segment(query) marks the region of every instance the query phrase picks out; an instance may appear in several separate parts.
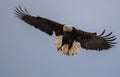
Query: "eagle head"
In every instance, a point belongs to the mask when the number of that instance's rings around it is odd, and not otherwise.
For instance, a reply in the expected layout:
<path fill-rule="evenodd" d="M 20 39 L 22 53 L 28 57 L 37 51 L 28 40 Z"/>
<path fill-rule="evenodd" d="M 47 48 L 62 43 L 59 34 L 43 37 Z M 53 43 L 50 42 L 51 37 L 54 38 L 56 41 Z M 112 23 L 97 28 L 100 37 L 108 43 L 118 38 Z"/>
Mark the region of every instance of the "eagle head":
<path fill-rule="evenodd" d="M 66 23 L 63 27 L 63 31 L 72 31 L 73 29 L 73 27 L 69 25 L 66 25 Z"/>

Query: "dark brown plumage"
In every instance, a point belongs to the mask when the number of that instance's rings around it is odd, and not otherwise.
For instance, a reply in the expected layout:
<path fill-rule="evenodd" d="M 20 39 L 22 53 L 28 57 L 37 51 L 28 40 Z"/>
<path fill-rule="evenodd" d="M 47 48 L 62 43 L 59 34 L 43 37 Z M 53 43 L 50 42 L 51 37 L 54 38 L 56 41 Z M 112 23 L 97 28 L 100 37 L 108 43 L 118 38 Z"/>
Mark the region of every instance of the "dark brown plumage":
<path fill-rule="evenodd" d="M 115 36 L 112 36 L 112 32 L 108 33 L 110 34 L 104 35 L 105 31 L 105 30 L 99 35 L 96 34 L 98 33 L 92 33 L 83 31 L 67 25 L 61 24 L 57 22 L 41 17 L 37 16 L 38 17 L 32 16 L 30 15 L 26 9 L 23 10 L 20 6 L 18 7 L 16 7 L 14 14 L 19 18 L 29 24 L 29 25 L 33 26 L 38 29 L 50 35 L 54 35 L 52 34 L 55 33 L 55 38 L 54 36 L 56 46 L 58 50 L 62 52 L 63 54 L 68 55 L 73 55 L 79 51 L 80 51 L 82 47 L 83 49 L 96 50 L 106 50 L 115 46 L 116 42 L 113 42 L 116 40 Z"/>

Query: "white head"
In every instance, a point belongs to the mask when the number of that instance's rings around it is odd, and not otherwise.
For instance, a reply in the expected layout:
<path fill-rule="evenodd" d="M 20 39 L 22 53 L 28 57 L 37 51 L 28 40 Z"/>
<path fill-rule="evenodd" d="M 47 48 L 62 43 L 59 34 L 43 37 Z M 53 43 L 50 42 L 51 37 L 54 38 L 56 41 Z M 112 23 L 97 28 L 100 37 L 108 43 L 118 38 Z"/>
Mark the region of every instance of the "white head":
<path fill-rule="evenodd" d="M 69 25 L 66 25 L 66 23 L 63 27 L 63 31 L 72 31 L 73 29 L 73 27 Z"/>

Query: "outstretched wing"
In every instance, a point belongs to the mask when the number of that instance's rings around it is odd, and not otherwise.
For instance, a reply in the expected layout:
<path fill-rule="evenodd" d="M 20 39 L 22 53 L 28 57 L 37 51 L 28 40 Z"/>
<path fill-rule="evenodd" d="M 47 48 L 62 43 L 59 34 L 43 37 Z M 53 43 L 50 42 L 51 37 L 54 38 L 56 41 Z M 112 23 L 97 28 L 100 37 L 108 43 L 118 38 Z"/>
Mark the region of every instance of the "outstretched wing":
<path fill-rule="evenodd" d="M 63 33 L 63 25 L 59 23 L 53 21 L 42 17 L 37 16 L 37 17 L 30 15 L 26 9 L 23 10 L 20 6 L 18 7 L 16 7 L 14 14 L 19 18 L 27 23 L 32 26 L 33 26 L 38 29 L 50 35 L 54 34 L 53 33 L 54 31 L 56 35 L 62 35 Z"/>
<path fill-rule="evenodd" d="M 105 30 L 99 35 L 98 35 L 95 33 L 83 32 L 85 31 L 78 30 L 77 33 L 78 34 L 77 41 L 79 41 L 81 45 L 82 48 L 92 50 L 100 50 L 98 51 L 102 50 L 106 50 L 115 46 L 116 42 L 113 42 L 116 40 L 115 36 L 112 36 L 112 32 L 108 33 L 110 34 L 104 35 L 105 31 Z"/>

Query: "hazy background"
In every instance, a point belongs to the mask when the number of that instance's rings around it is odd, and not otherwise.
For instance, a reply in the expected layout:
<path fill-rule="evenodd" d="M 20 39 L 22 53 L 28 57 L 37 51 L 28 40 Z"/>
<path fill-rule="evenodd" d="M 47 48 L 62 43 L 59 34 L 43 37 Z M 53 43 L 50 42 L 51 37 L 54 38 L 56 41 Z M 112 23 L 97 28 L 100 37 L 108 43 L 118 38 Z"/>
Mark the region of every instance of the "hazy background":
<path fill-rule="evenodd" d="M 120 77 L 120 43 L 119 45 L 120 38 L 119 40 L 120 34 L 120 0 L 0 0 L 0 77 Z M 23 7 L 26 7 L 30 14 L 42 16 L 64 24 L 69 24 L 86 31 L 94 32 L 98 32 L 99 35 L 103 30 L 104 29 L 106 29 L 106 34 L 110 32 L 111 31 L 113 31 L 114 35 L 116 35 L 118 44 L 113 48 L 107 51 L 102 52 L 92 51 L 82 50 L 81 52 L 74 56 L 70 56 L 70 57 L 64 55 L 59 52 L 58 53 L 54 44 L 53 38 L 40 31 L 29 26 L 28 25 L 17 18 L 15 16 L 13 13 L 15 6 L 17 6 L 20 5 Z"/>

